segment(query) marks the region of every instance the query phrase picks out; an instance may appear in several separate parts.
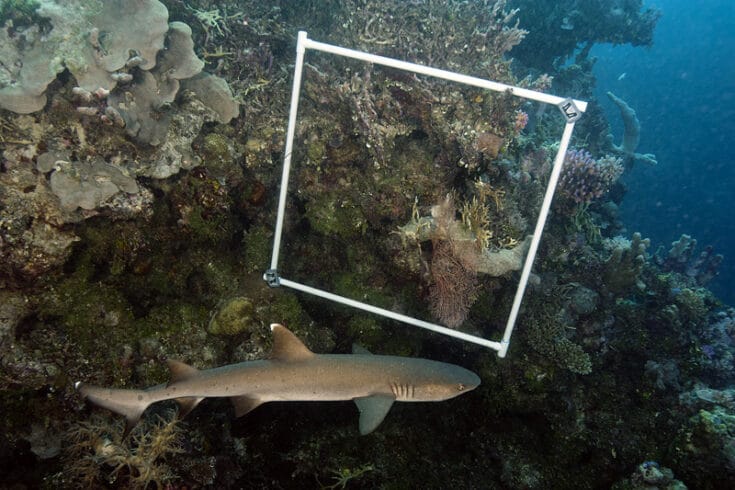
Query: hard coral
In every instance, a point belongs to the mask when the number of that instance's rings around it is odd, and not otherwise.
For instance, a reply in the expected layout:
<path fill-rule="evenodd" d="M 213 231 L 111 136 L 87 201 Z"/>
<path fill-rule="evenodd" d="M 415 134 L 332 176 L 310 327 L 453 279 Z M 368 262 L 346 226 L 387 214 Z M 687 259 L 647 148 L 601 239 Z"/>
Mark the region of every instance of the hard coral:
<path fill-rule="evenodd" d="M 168 12 L 165 6 L 156 0 L 133 0 L 125 2 L 80 1 L 74 0 L 61 4 L 51 0 L 43 0 L 37 10 L 38 17 L 47 20 L 47 24 L 30 26 L 12 31 L 7 25 L 0 33 L 0 63 L 6 70 L 0 70 L 0 107 L 19 113 L 40 111 L 46 104 L 45 89 L 63 69 L 68 68 L 78 83 L 73 92 L 78 101 L 77 113 L 87 117 L 99 117 L 103 122 L 125 127 L 128 134 L 145 143 L 158 146 L 165 142 L 170 122 L 176 112 L 171 107 L 179 91 L 181 80 L 190 79 L 200 73 L 204 64 L 194 53 L 191 29 L 182 22 L 168 23 Z M 225 81 L 211 75 L 195 80 L 188 88 L 206 105 L 211 104 L 211 120 L 226 123 L 238 114 L 238 106 Z M 41 29 L 48 24 L 53 26 L 48 33 Z"/>
<path fill-rule="evenodd" d="M 126 2 L 104 2 L 100 0 L 85 1 L 75 0 L 59 3 L 53 0 L 40 1 L 36 13 L 39 24 L 33 24 L 14 30 L 6 24 L 0 32 L 0 61 L 5 69 L 0 75 L 0 107 L 19 113 L 31 113 L 42 109 L 46 102 L 45 89 L 62 70 L 68 68 L 80 86 L 91 92 L 100 87 L 110 91 L 117 83 L 113 74 L 124 68 L 133 51 L 141 58 L 141 68 L 150 69 L 156 64 L 156 53 L 163 48 L 168 16 L 167 8 L 156 0 L 137 0 Z"/>
<path fill-rule="evenodd" d="M 595 160 L 590 153 L 584 150 L 570 149 L 566 154 L 563 168 L 559 183 L 560 190 L 562 194 L 577 203 L 588 203 L 603 196 L 617 180 L 623 171 L 620 159 L 608 156 Z"/>
<path fill-rule="evenodd" d="M 155 488 L 164 488 L 164 484 L 176 480 L 176 475 L 169 463 L 172 456 L 183 452 L 181 438 L 181 429 L 174 413 L 168 413 L 165 418 L 160 416 L 144 419 L 144 423 L 137 426 L 131 434 L 130 440 L 121 440 L 122 428 L 117 422 L 110 422 L 98 415 L 86 422 L 78 422 L 72 426 L 65 435 L 67 443 L 64 456 L 68 463 L 68 483 L 90 488 L 101 486 L 103 482 L 117 482 L 125 487 L 144 489 L 155 483 Z"/>
<path fill-rule="evenodd" d="M 603 278 L 605 286 L 613 293 L 623 293 L 635 285 L 644 289 L 645 285 L 638 283 L 638 278 L 646 262 L 647 257 L 646 251 L 650 245 L 650 239 L 643 239 L 640 233 L 637 232 L 633 234 L 632 241 L 629 242 L 621 237 L 614 240 L 607 240 L 606 243 L 612 247 L 611 254 L 604 266 Z"/>

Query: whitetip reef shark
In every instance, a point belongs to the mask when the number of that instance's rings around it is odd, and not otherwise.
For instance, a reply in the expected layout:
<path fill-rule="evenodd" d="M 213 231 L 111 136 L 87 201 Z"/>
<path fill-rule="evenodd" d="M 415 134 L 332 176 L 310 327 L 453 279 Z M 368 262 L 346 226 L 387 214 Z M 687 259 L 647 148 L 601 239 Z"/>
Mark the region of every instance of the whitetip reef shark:
<path fill-rule="evenodd" d="M 317 354 L 308 349 L 291 331 L 279 324 L 271 324 L 274 342 L 270 359 L 250 361 L 204 370 L 199 370 L 180 361 L 167 360 L 172 375 L 170 382 L 142 390 L 105 388 L 76 382 L 75 386 L 84 398 L 95 404 L 127 417 L 126 435 L 151 403 L 174 399 L 180 406 L 180 417 L 186 416 L 205 397 L 227 397 L 231 399 L 237 417 L 243 416 L 263 403 L 278 401 L 329 401 L 354 400 L 360 412 L 359 429 L 362 435 L 372 432 L 383 420 L 394 402 L 443 401 L 471 391 L 480 384 L 480 378 L 474 373 L 457 365 L 425 359 L 394 356 L 374 355 L 357 345 L 353 346 L 353 354 Z"/>

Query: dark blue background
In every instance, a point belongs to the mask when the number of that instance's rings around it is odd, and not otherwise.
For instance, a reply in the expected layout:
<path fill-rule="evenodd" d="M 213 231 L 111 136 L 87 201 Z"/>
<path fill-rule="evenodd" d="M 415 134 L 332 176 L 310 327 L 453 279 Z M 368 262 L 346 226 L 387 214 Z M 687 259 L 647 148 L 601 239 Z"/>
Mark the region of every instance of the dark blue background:
<path fill-rule="evenodd" d="M 624 99 L 637 111 L 643 129 L 639 152 L 657 154 L 658 166 L 637 165 L 622 177 L 629 189 L 621 209 L 628 236 L 637 230 L 653 241 L 652 250 L 663 244 L 666 248 L 684 232 L 698 239 L 697 253 L 709 244 L 725 257 L 719 276 L 708 285 L 721 299 L 735 305 L 735 130 L 735 2 L 731 0 L 649 0 L 645 5 L 657 7 L 664 13 L 656 28 L 653 48 L 632 48 L 628 46 L 596 46 L 591 53 L 598 58 L 595 68 L 598 84 L 595 92 L 612 124 L 616 145 L 621 141 L 622 125 L 618 111 L 604 94 L 609 90 Z"/>

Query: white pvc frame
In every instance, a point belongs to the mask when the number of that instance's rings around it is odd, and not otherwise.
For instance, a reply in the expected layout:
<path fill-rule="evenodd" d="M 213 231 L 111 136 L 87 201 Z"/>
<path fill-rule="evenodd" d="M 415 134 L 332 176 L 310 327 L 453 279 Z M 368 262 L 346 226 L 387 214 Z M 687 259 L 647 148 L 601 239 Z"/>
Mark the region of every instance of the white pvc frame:
<path fill-rule="evenodd" d="M 496 350 L 501 358 L 505 357 L 538 248 L 545 223 L 575 123 L 587 107 L 587 102 L 565 98 L 469 76 L 323 43 L 308 39 L 306 31 L 299 31 L 297 41 L 297 51 L 286 140 L 277 218 L 270 269 L 265 272 L 264 278 L 271 287 L 284 286 L 395 320 L 490 348 Z M 407 71 L 512 95 L 539 102 L 556 105 L 565 117 L 566 122 L 533 236 L 523 267 L 520 280 L 501 342 L 495 341 L 397 313 L 283 278 L 278 275 L 278 264 L 283 228 L 293 146 L 304 59 L 306 48 Z"/>

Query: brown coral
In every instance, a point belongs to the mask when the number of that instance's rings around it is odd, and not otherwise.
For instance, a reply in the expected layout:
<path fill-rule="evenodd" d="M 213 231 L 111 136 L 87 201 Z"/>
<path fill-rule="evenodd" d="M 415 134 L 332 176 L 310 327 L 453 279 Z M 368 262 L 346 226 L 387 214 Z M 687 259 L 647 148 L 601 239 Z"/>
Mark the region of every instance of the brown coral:
<path fill-rule="evenodd" d="M 433 316 L 451 328 L 455 328 L 462 324 L 467 317 L 471 306 L 476 298 L 476 293 L 479 285 L 476 272 L 479 259 L 479 252 L 474 243 L 466 241 L 459 241 L 437 240 L 434 244 L 431 266 L 431 270 L 433 281 L 430 287 L 430 309 Z"/>

